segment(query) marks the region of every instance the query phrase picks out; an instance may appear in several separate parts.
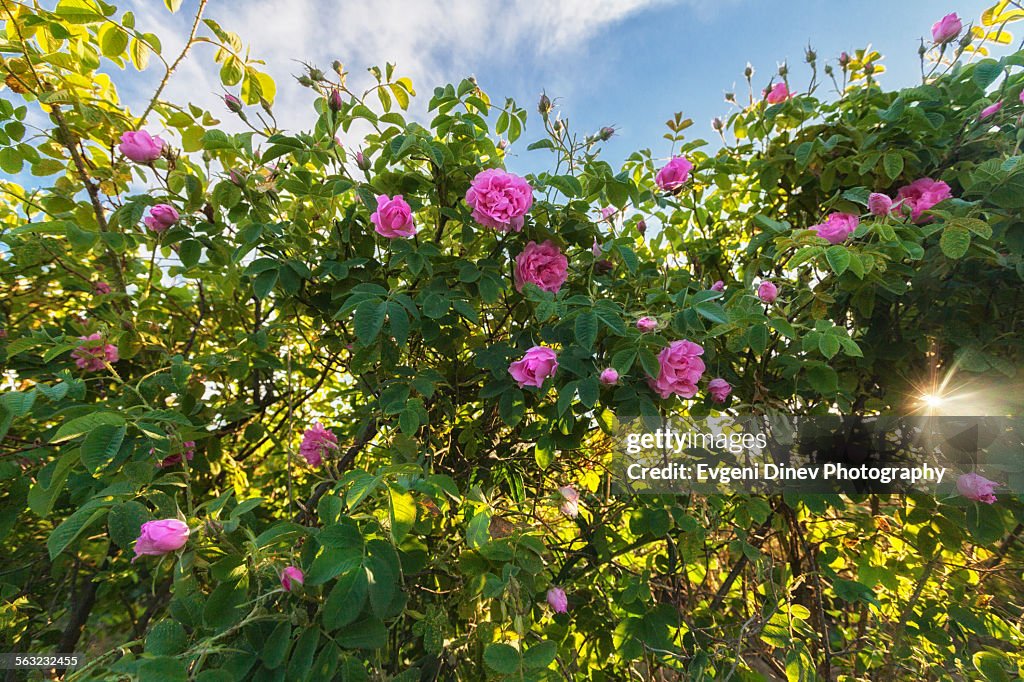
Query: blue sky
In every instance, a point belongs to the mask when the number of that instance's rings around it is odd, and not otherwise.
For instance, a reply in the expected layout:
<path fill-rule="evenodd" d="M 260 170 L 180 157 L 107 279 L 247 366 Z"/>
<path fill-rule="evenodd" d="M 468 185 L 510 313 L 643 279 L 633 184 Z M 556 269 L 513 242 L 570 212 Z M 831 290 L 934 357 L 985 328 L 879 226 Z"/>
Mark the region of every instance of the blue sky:
<path fill-rule="evenodd" d="M 746 93 L 742 73 L 748 60 L 756 68 L 755 85 L 766 84 L 781 61 L 789 61 L 791 85 L 805 88 L 810 73 L 802 58 L 809 40 L 821 58 L 833 61 L 841 51 L 871 45 L 885 56 L 883 82 L 892 88 L 913 84 L 919 78 L 917 42 L 944 13 L 957 11 L 967 25 L 993 0 L 860 0 L 856 3 L 833 0 L 482 0 L 210 0 L 206 14 L 239 35 L 279 83 L 276 110 L 283 128 L 308 128 L 312 120 L 310 92 L 297 84 L 292 76 L 301 72 L 299 61 L 308 61 L 328 70 L 333 59 L 344 61 L 356 86 L 367 82 L 366 66 L 397 61 L 399 74 L 410 76 L 421 95 L 420 116 L 433 86 L 472 74 L 497 103 L 511 95 L 532 114 L 527 129 L 508 159 L 508 165 L 519 172 L 547 168 L 547 151 L 526 152 L 526 145 L 540 135 L 535 103 L 544 89 L 578 131 L 587 132 L 612 124 L 619 132 L 605 147 L 604 157 L 616 165 L 635 148 L 651 148 L 656 158 L 669 155 L 663 122 L 678 110 L 696 121 L 689 135 L 715 141 L 709 120 L 730 111 L 722 96 L 728 90 Z M 211 47 L 197 46 L 172 80 L 166 96 L 173 101 L 192 101 L 216 112 L 228 128 L 234 124 L 219 100 L 221 91 Z M 136 11 L 138 27 L 159 34 L 169 59 L 178 52 L 199 0 L 185 0 L 177 16 L 168 14 L 160 0 L 126 0 L 120 7 Z M 117 79 L 124 97 L 140 111 L 161 74 L 154 60 L 145 75 L 126 73 Z"/>

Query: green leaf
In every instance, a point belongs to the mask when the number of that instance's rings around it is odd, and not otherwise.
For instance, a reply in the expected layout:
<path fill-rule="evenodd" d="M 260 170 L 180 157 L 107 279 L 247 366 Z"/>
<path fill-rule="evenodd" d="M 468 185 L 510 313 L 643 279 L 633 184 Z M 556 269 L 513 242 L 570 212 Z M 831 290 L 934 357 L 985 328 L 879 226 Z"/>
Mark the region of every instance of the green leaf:
<path fill-rule="evenodd" d="M 83 463 L 91 473 L 98 474 L 107 468 L 114 460 L 120 448 L 126 433 L 126 425 L 117 426 L 105 424 L 99 426 L 88 433 L 83 441 L 81 449 L 81 458 Z"/>
<path fill-rule="evenodd" d="M 387 303 L 382 301 L 367 300 L 359 304 L 356 309 L 354 319 L 354 329 L 359 342 L 366 347 L 372 344 L 379 334 L 383 326 L 387 313 Z"/>
<path fill-rule="evenodd" d="M 851 254 L 844 246 L 838 245 L 834 245 L 825 250 L 826 259 L 833 271 L 838 275 L 842 275 L 850 265 L 851 259 Z"/>
<path fill-rule="evenodd" d="M 417 514 L 417 505 L 412 495 L 395 487 L 390 487 L 390 507 L 391 535 L 396 545 L 401 543 L 416 522 Z"/>
<path fill-rule="evenodd" d="M 384 623 L 376 617 L 370 617 L 363 620 L 353 623 L 341 631 L 335 638 L 338 644 L 344 648 L 353 649 L 380 649 L 386 647 L 388 633 Z"/>
<path fill-rule="evenodd" d="M 598 319 L 596 314 L 592 311 L 587 311 L 580 313 L 577 317 L 575 323 L 575 336 L 577 343 L 586 350 L 592 350 L 597 338 L 598 328 Z"/>
<path fill-rule="evenodd" d="M 262 272 L 257 275 L 253 281 L 253 288 L 256 297 L 260 299 L 266 298 L 273 289 L 277 282 L 279 277 L 279 271 L 276 267 Z"/>
<path fill-rule="evenodd" d="M 182 625 L 173 620 L 163 620 L 152 627 L 146 637 L 145 649 L 147 654 L 158 656 L 173 656 L 183 651 L 187 644 L 187 635 Z"/>
<path fill-rule="evenodd" d="M 150 682 L 188 682 L 188 673 L 185 666 L 185 660 L 169 656 L 161 656 L 142 660 L 138 668 L 138 679 Z"/>
<path fill-rule="evenodd" d="M 811 366 L 807 369 L 806 374 L 808 381 L 814 390 L 823 395 L 827 396 L 835 394 L 838 390 L 838 376 L 832 368 L 826 365 L 820 364 L 816 364 Z"/>
<path fill-rule="evenodd" d="M 139 536 L 142 524 L 152 519 L 148 509 L 142 504 L 136 501 L 126 501 L 111 508 L 107 519 L 109 535 L 112 541 L 121 548 L 126 550 L 132 547 Z"/>
<path fill-rule="evenodd" d="M 337 630 L 355 621 L 360 615 L 366 602 L 368 591 L 367 573 L 361 566 L 349 571 L 338 578 L 325 603 L 321 615 L 323 626 L 329 630 Z"/>
<path fill-rule="evenodd" d="M 492 643 L 487 645 L 483 658 L 487 666 L 498 673 L 509 675 L 515 674 L 520 670 L 521 658 L 518 650 L 508 644 L 500 643 Z"/>
<path fill-rule="evenodd" d="M 263 641 L 259 651 L 259 657 L 265 667 L 270 670 L 278 669 L 284 662 L 291 644 L 292 627 L 290 622 L 286 620 L 277 624 L 267 639 Z"/>
<path fill-rule="evenodd" d="M 837 337 L 832 334 L 822 333 L 819 337 L 819 348 L 823 355 L 831 360 L 840 350 L 840 343 Z"/>
<path fill-rule="evenodd" d="M 62 426 L 51 440 L 51 444 L 64 442 L 90 432 L 100 426 L 109 425 L 121 427 L 126 424 L 125 419 L 119 414 L 112 412 L 96 412 L 73 419 Z"/>
<path fill-rule="evenodd" d="M 556 642 L 549 640 L 545 640 L 530 647 L 523 656 L 523 665 L 528 669 L 542 669 L 548 667 L 555 659 L 557 655 L 557 646 Z"/>
<path fill-rule="evenodd" d="M 885 173 L 891 180 L 895 180 L 902 173 L 904 166 L 904 158 L 900 153 L 893 151 L 886 153 L 883 159 L 883 165 Z"/>
<path fill-rule="evenodd" d="M 703 317 L 717 324 L 724 324 L 729 322 L 728 314 L 723 307 L 719 303 L 712 301 L 699 302 L 693 306 L 697 313 Z"/>
<path fill-rule="evenodd" d="M 83 531 L 107 513 L 105 504 L 96 500 L 91 500 L 68 517 L 52 531 L 47 541 L 47 547 L 51 561 L 69 546 Z"/>
<path fill-rule="evenodd" d="M 955 260 L 963 257 L 969 249 L 971 238 L 971 233 L 967 228 L 959 224 L 952 224 L 946 226 L 940 239 L 940 248 L 943 254 L 947 257 Z"/>

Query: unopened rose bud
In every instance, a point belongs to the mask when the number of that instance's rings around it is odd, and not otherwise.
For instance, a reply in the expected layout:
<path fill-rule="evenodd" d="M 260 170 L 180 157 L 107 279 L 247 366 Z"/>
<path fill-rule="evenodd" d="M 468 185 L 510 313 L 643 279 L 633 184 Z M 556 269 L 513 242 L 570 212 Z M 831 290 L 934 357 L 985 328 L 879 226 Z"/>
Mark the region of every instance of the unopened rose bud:
<path fill-rule="evenodd" d="M 563 124 L 561 120 L 556 120 L 554 124 L 553 125 L 553 129 L 556 133 L 560 133 L 561 132 L 563 128 Z"/>
<path fill-rule="evenodd" d="M 243 105 L 240 99 L 235 96 L 230 94 L 226 94 L 223 99 L 228 110 L 234 113 L 239 113 L 242 111 Z"/>
<path fill-rule="evenodd" d="M 245 181 L 244 175 L 235 169 L 231 169 L 229 173 L 229 181 L 238 186 L 244 185 Z"/>
<path fill-rule="evenodd" d="M 816 52 L 812 47 L 808 46 L 805 51 L 805 59 L 807 63 L 814 63 L 817 58 Z"/>
<path fill-rule="evenodd" d="M 830 64 L 826 64 L 824 68 L 826 75 L 831 76 L 833 75 L 834 71 L 831 65 Z"/>
<path fill-rule="evenodd" d="M 716 116 L 712 120 L 712 125 L 713 129 L 717 132 L 722 132 L 724 129 L 724 122 L 721 118 Z"/>
<path fill-rule="evenodd" d="M 370 166 L 370 162 L 365 156 L 362 151 L 357 151 L 355 156 L 357 167 L 364 171 L 369 170 Z"/>
<path fill-rule="evenodd" d="M 332 68 L 339 76 L 343 74 L 344 68 L 342 63 L 338 60 L 334 60 L 332 63 Z"/>
<path fill-rule="evenodd" d="M 305 87 L 311 87 L 315 82 L 307 76 L 303 75 L 297 79 L 300 84 Z"/>
<path fill-rule="evenodd" d="M 848 66 L 850 62 L 850 57 L 848 53 L 844 51 L 840 54 L 838 62 L 841 68 L 845 70 Z"/>
<path fill-rule="evenodd" d="M 734 103 L 736 102 L 735 93 L 731 92 L 726 92 L 725 95 L 725 101 L 729 103 Z"/>
<path fill-rule="evenodd" d="M 613 136 L 615 132 L 614 128 L 607 126 L 600 128 L 598 136 L 602 141 L 607 141 Z"/>
<path fill-rule="evenodd" d="M 866 62 L 863 66 L 864 73 L 870 76 L 873 72 L 874 74 L 875 68 L 872 62 Z"/>
<path fill-rule="evenodd" d="M 272 107 L 269 101 L 261 97 L 260 100 L 260 104 L 262 108 L 269 116 L 273 117 Z"/>
<path fill-rule="evenodd" d="M 642 237 L 645 234 L 647 227 L 645 220 L 641 219 L 636 226 L 639 233 Z"/>
<path fill-rule="evenodd" d="M 778 66 L 778 73 L 780 77 L 785 78 L 788 74 L 788 65 L 784 62 Z"/>
<path fill-rule="evenodd" d="M 504 139 L 500 139 L 497 145 L 497 149 L 501 151 L 504 151 L 508 146 L 508 142 Z"/>
<path fill-rule="evenodd" d="M 755 72 L 753 66 L 748 62 L 746 66 L 744 71 L 744 75 L 747 80 L 750 80 Z"/>
<path fill-rule="evenodd" d="M 343 106 L 343 100 L 340 91 L 336 88 L 331 91 L 331 92 L 328 98 L 328 105 L 331 111 L 336 112 L 340 111 Z"/>
<path fill-rule="evenodd" d="M 598 274 L 606 274 L 610 272 L 614 269 L 614 264 L 610 260 L 606 259 L 600 259 L 595 264 L 595 272 Z"/>
<path fill-rule="evenodd" d="M 964 33 L 959 42 L 961 48 L 965 48 L 969 46 L 973 41 L 974 37 L 972 31 L 968 31 Z"/>
<path fill-rule="evenodd" d="M 320 69 L 313 67 L 309 67 L 309 77 L 314 81 L 319 81 L 324 79 L 325 74 Z"/>
<path fill-rule="evenodd" d="M 545 117 L 549 114 L 552 109 L 552 105 L 551 101 L 546 94 L 542 93 L 539 100 L 538 109 L 539 113 Z"/>

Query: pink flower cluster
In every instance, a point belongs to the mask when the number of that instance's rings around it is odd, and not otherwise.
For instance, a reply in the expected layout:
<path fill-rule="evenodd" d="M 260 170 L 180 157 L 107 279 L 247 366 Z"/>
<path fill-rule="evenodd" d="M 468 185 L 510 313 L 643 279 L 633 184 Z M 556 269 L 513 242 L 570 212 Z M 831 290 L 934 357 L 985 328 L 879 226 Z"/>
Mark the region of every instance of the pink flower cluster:
<path fill-rule="evenodd" d="M 135 556 L 132 560 L 133 564 L 140 556 L 160 556 L 181 549 L 187 542 L 190 532 L 187 524 L 177 519 L 164 519 L 145 522 L 140 529 L 140 534 L 136 541 L 134 548 Z"/>
<path fill-rule="evenodd" d="M 179 214 L 173 206 L 166 204 L 157 204 L 150 209 L 150 215 L 143 220 L 149 230 L 157 234 L 161 234 L 174 225 L 180 218 Z"/>
<path fill-rule="evenodd" d="M 824 222 L 809 228 L 816 231 L 818 235 L 833 244 L 838 244 L 846 240 L 857 228 L 859 224 L 859 219 L 856 215 L 845 213 L 833 213 L 827 216 Z"/>
<path fill-rule="evenodd" d="M 509 373 L 521 388 L 528 386 L 540 388 L 546 379 L 554 376 L 558 368 L 557 354 L 550 348 L 542 345 L 530 348 L 520 360 L 512 362 L 508 368 Z"/>
<path fill-rule="evenodd" d="M 121 153 L 135 163 L 148 163 L 154 161 L 160 157 L 166 144 L 164 140 L 158 136 L 152 136 L 145 131 L 126 131 L 121 136 L 118 148 Z"/>
<path fill-rule="evenodd" d="M 413 221 L 411 208 L 400 194 L 391 199 L 386 195 L 380 195 L 376 197 L 377 209 L 371 216 L 371 221 L 374 225 L 377 233 L 389 239 L 415 236 L 417 231 Z"/>
<path fill-rule="evenodd" d="M 339 449 L 338 441 L 336 435 L 319 423 L 315 424 L 304 432 L 303 439 L 300 446 L 300 455 L 312 466 L 321 466 L 324 456 Z"/>
<path fill-rule="evenodd" d="M 466 201 L 472 209 L 472 217 L 480 224 L 503 232 L 521 232 L 524 222 L 524 217 L 531 207 L 533 202 L 532 188 L 526 180 L 516 175 L 500 169 L 488 169 L 476 174 L 466 195 Z"/>
<path fill-rule="evenodd" d="M 531 283 L 545 291 L 557 292 L 568 278 L 568 261 L 566 257 L 552 241 L 546 241 L 539 245 L 531 240 L 515 260 L 514 277 L 516 290 L 522 292 L 524 284 Z"/>
<path fill-rule="evenodd" d="M 101 371 L 106 368 L 107 363 L 113 364 L 119 360 L 118 350 L 115 345 L 104 343 L 103 335 L 98 331 L 90 335 L 79 338 L 83 342 L 72 353 L 75 363 L 79 368 L 89 371 Z"/>

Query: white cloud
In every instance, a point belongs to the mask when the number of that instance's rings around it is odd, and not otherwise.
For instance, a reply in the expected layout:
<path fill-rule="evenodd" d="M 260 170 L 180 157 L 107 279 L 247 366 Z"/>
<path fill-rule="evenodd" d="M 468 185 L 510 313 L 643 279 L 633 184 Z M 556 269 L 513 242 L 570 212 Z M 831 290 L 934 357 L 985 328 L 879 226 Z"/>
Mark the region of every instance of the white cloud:
<path fill-rule="evenodd" d="M 322 0 L 254 0 L 243 3 L 211 3 L 206 14 L 240 36 L 253 57 L 266 61 L 265 69 L 279 85 L 275 110 L 287 128 L 303 127 L 311 121 L 310 93 L 295 82 L 294 76 L 303 72 L 302 60 L 329 70 L 332 60 L 341 60 L 350 72 L 350 84 L 361 89 L 373 82 L 365 70 L 369 66 L 396 62 L 399 74 L 411 77 L 419 92 L 469 75 L 491 65 L 515 77 L 518 71 L 578 51 L 611 27 L 644 11 L 680 0 L 458 0 L 349 0 L 341 3 Z M 211 46 L 198 45 L 178 69 L 166 92 L 166 99 L 191 101 L 217 112 L 223 112 L 218 100 L 221 88 Z M 194 2 L 186 2 L 176 17 L 170 17 L 159 3 L 148 0 L 133 0 L 139 26 L 157 32 L 164 44 L 164 55 L 170 60 L 180 50 Z M 699 17 L 716 4 L 711 0 L 687 0 Z"/>

